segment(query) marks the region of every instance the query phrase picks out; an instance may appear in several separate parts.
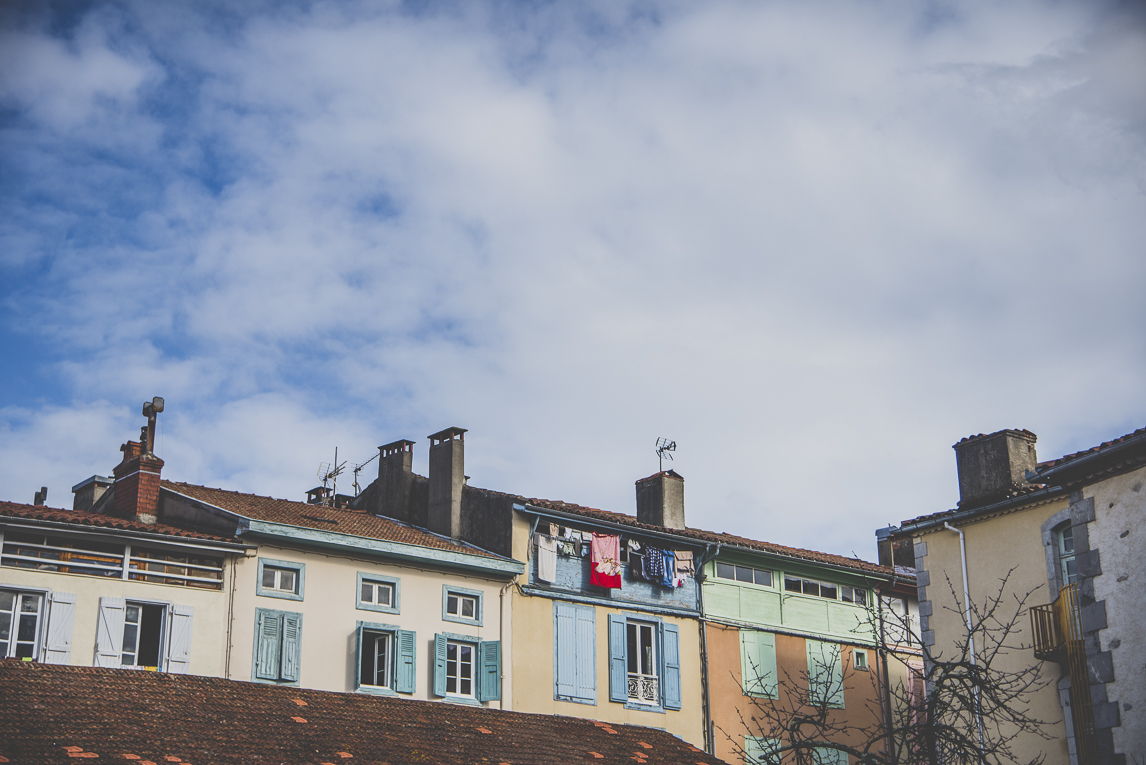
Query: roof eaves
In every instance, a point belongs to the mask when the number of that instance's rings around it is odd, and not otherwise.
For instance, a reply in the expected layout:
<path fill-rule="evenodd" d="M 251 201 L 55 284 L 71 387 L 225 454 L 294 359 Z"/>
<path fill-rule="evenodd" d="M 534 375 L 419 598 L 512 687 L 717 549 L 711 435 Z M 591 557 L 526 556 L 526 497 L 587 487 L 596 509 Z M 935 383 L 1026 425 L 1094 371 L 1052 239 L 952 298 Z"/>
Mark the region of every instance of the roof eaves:
<path fill-rule="evenodd" d="M 1042 470 L 1031 471 L 1026 475 L 1029 481 L 1047 484 L 1061 485 L 1070 482 L 1071 477 L 1096 462 L 1114 458 L 1127 451 L 1146 446 L 1146 428 L 1134 435 L 1102 445 L 1081 454 L 1069 455 L 1053 462 L 1050 466 Z"/>
<path fill-rule="evenodd" d="M 896 536 L 926 530 L 949 523 L 954 523 L 973 519 L 980 516 L 988 515 L 1025 505 L 1053 498 L 1066 492 L 1060 487 L 1049 486 L 1034 491 L 1018 495 L 990 504 L 964 510 L 956 509 L 904 522 L 896 532 Z"/>
<path fill-rule="evenodd" d="M 695 538 L 684 535 L 647 529 L 636 523 L 630 524 L 598 518 L 591 515 L 539 506 L 531 503 L 514 503 L 514 508 L 519 511 L 562 520 L 568 520 L 587 525 L 596 525 L 613 530 L 624 531 L 630 534 L 678 542 L 696 548 L 711 546 L 711 543 L 701 542 Z"/>
<path fill-rule="evenodd" d="M 198 537 L 190 534 L 186 536 L 119 528 L 109 525 L 81 524 L 18 516 L 0 515 L 0 520 L 7 525 L 25 528 L 40 528 L 47 527 L 90 536 L 98 535 L 111 537 L 136 539 L 173 546 L 183 546 L 230 552 L 235 552 L 249 549 L 253 546 L 240 542 L 227 542 L 217 538 Z"/>

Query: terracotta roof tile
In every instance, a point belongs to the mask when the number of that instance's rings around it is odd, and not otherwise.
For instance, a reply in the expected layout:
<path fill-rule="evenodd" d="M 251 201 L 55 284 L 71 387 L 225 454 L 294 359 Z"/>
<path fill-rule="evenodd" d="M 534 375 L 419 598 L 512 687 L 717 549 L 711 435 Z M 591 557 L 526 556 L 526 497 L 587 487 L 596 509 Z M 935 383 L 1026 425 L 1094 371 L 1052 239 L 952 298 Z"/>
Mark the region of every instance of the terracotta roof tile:
<path fill-rule="evenodd" d="M 78 756 L 103 761 L 180 762 L 192 765 L 235 765 L 253 763 L 423 763 L 434 765 L 483 762 L 516 765 L 591 761 L 607 763 L 631 762 L 637 750 L 650 765 L 691 762 L 703 765 L 725 765 L 665 731 L 617 723 L 604 730 L 590 720 L 349 693 L 335 693 L 195 676 L 125 670 L 48 665 L 7 659 L 0 661 L 0 757 L 16 763 L 66 763 Z M 306 702 L 306 724 L 291 722 L 298 715 L 300 699 Z"/>
<path fill-rule="evenodd" d="M 192 498 L 250 519 L 340 533 L 492 558 L 502 557 L 479 548 L 464 544 L 456 544 L 449 539 L 420 528 L 358 510 L 336 508 L 194 485 L 164 480 L 161 485 L 164 489 Z"/>
<path fill-rule="evenodd" d="M 187 530 L 163 524 L 148 524 L 101 514 L 20 504 L 0 501 L 0 518 L 4 517 L 46 521 L 153 534 L 166 535 L 183 538 L 235 543 L 236 540 Z"/>

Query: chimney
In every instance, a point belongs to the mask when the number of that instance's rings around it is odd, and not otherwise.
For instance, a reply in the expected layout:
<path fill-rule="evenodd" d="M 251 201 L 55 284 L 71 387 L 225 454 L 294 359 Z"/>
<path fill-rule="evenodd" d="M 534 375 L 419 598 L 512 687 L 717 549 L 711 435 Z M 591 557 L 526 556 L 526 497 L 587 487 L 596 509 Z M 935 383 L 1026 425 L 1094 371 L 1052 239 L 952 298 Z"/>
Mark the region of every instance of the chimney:
<path fill-rule="evenodd" d="M 73 510 L 79 512 L 88 512 L 112 484 L 114 478 L 94 475 L 71 488 L 74 495 L 73 504 Z"/>
<path fill-rule="evenodd" d="M 978 435 L 965 438 L 952 447 L 956 452 L 960 494 L 959 507 L 976 507 L 1004 499 L 1029 485 L 1025 477 L 1027 472 L 1035 469 L 1037 460 L 1035 446 L 1038 437 L 1028 430 L 1003 430 L 987 435 Z"/>
<path fill-rule="evenodd" d="M 672 470 L 660 472 L 649 477 L 636 481 L 637 518 L 640 522 L 669 528 L 686 529 L 684 509 L 684 478 Z"/>
<path fill-rule="evenodd" d="M 374 501 L 377 514 L 412 523 L 411 510 L 411 494 L 414 481 L 412 465 L 414 441 L 402 439 L 379 447 L 378 486 L 378 496 Z"/>
<path fill-rule="evenodd" d="M 141 442 L 129 441 L 120 448 L 124 455 L 123 460 L 113 470 L 114 479 L 112 505 L 109 514 L 122 518 L 151 524 L 156 523 L 159 494 L 161 470 L 165 462 L 144 449 Z"/>
<path fill-rule="evenodd" d="M 461 538 L 461 507 L 462 489 L 465 484 L 464 465 L 464 428 L 451 427 L 430 436 L 429 471 L 428 529 L 457 541 Z"/>
<path fill-rule="evenodd" d="M 34 498 L 34 506 L 43 506 L 46 501 L 47 491 L 47 487 L 42 487 L 39 491 L 35 493 Z"/>

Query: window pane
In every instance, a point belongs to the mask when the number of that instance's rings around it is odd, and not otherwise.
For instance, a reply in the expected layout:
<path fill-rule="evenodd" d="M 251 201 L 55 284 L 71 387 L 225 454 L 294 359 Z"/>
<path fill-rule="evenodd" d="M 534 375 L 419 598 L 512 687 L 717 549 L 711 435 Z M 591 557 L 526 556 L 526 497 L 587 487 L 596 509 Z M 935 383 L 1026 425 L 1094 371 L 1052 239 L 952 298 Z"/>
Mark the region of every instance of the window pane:
<path fill-rule="evenodd" d="M 802 589 L 804 594 L 817 595 L 819 594 L 819 584 L 809 580 L 802 580 L 803 589 Z"/>
<path fill-rule="evenodd" d="M 740 566 L 735 566 L 736 581 L 750 582 L 753 581 L 752 569 Z"/>
<path fill-rule="evenodd" d="M 17 642 L 23 642 L 34 641 L 36 633 L 37 618 L 35 614 L 22 614 L 19 620 Z"/>
<path fill-rule="evenodd" d="M 627 639 L 627 656 L 628 672 L 634 674 L 638 672 L 637 626 L 631 622 L 626 625 Z"/>
<path fill-rule="evenodd" d="M 1061 533 L 1062 553 L 1071 553 L 1074 551 L 1073 542 L 1073 528 L 1070 526 L 1066 526 Z"/>
<path fill-rule="evenodd" d="M 447 597 L 447 613 L 451 615 L 458 615 L 458 597 L 452 594 Z"/>
<path fill-rule="evenodd" d="M 471 598 L 462 598 L 462 616 L 468 618 L 473 618 L 475 614 L 475 600 Z"/>
<path fill-rule="evenodd" d="M 126 607 L 125 622 L 132 624 L 138 624 L 139 620 L 139 607 L 134 605 L 129 605 Z"/>
<path fill-rule="evenodd" d="M 784 582 L 786 591 L 801 593 L 801 580 L 786 577 Z"/>
<path fill-rule="evenodd" d="M 716 565 L 716 576 L 721 578 L 730 579 L 735 579 L 735 575 L 734 566 L 726 563 L 722 563 L 718 562 Z"/>
<path fill-rule="evenodd" d="M 374 586 L 367 582 L 363 582 L 361 586 L 361 591 L 360 598 L 363 603 L 373 603 L 373 598 Z"/>
<path fill-rule="evenodd" d="M 759 585 L 772 586 L 772 575 L 770 571 L 758 570 L 758 569 L 754 571 L 754 583 Z"/>
<path fill-rule="evenodd" d="M 14 593 L 6 592 L 0 592 L 0 611 L 7 611 L 11 612 L 14 608 L 15 601 L 15 597 Z"/>
<path fill-rule="evenodd" d="M 10 613 L 0 612 L 0 641 L 6 641 L 10 638 L 11 622 L 12 616 Z M 0 651 L 0 658 L 4 658 L 4 653 Z"/>
<path fill-rule="evenodd" d="M 263 571 L 262 580 L 262 587 L 265 589 L 275 589 L 275 569 L 266 566 Z"/>
<path fill-rule="evenodd" d="M 21 601 L 21 612 L 23 613 L 34 614 L 39 612 L 39 597 L 25 595 Z"/>
<path fill-rule="evenodd" d="M 280 570 L 280 584 L 279 589 L 290 592 L 295 592 L 295 587 L 296 573 L 292 570 Z"/>
<path fill-rule="evenodd" d="M 820 596 L 825 598 L 836 599 L 837 595 L 837 588 L 835 585 L 823 584 L 820 587 Z"/>
<path fill-rule="evenodd" d="M 392 601 L 392 588 L 390 585 L 380 584 L 377 587 L 377 602 L 379 605 L 390 606 Z"/>

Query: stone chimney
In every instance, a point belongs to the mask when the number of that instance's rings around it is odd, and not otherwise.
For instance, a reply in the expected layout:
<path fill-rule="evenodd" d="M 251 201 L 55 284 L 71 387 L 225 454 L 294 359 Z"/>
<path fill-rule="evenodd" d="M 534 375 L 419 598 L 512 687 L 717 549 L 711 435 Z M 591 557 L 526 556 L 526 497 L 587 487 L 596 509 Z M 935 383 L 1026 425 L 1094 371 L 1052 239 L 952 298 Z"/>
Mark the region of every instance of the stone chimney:
<path fill-rule="evenodd" d="M 1027 472 L 1035 469 L 1037 461 L 1035 446 L 1038 437 L 1028 430 L 1003 430 L 987 435 L 978 435 L 965 438 L 952 447 L 956 452 L 960 494 L 959 507 L 974 507 L 1005 499 L 1029 485 L 1025 477 Z"/>
<path fill-rule="evenodd" d="M 152 524 L 156 522 L 160 485 L 160 475 L 164 462 L 148 450 L 144 450 L 142 442 L 129 441 L 120 448 L 124 454 L 123 461 L 113 469 L 114 478 L 112 504 L 108 514 L 127 519 Z"/>
<path fill-rule="evenodd" d="M 412 523 L 411 510 L 411 497 L 414 481 L 412 466 L 414 441 L 402 439 L 379 447 L 378 484 L 378 495 L 374 501 L 383 515 Z"/>
<path fill-rule="evenodd" d="M 686 528 L 684 509 L 684 478 L 672 470 L 660 472 L 649 477 L 636 481 L 637 518 L 640 522 L 669 528 L 680 529 Z"/>
<path fill-rule="evenodd" d="M 74 495 L 73 506 L 73 511 L 84 512 L 89 511 L 97 501 L 107 490 L 112 485 L 114 478 L 94 475 L 71 488 Z"/>
<path fill-rule="evenodd" d="M 428 529 L 459 542 L 461 537 L 461 507 L 462 491 L 465 484 L 464 465 L 464 428 L 451 427 L 430 436 L 429 467 Z"/>

